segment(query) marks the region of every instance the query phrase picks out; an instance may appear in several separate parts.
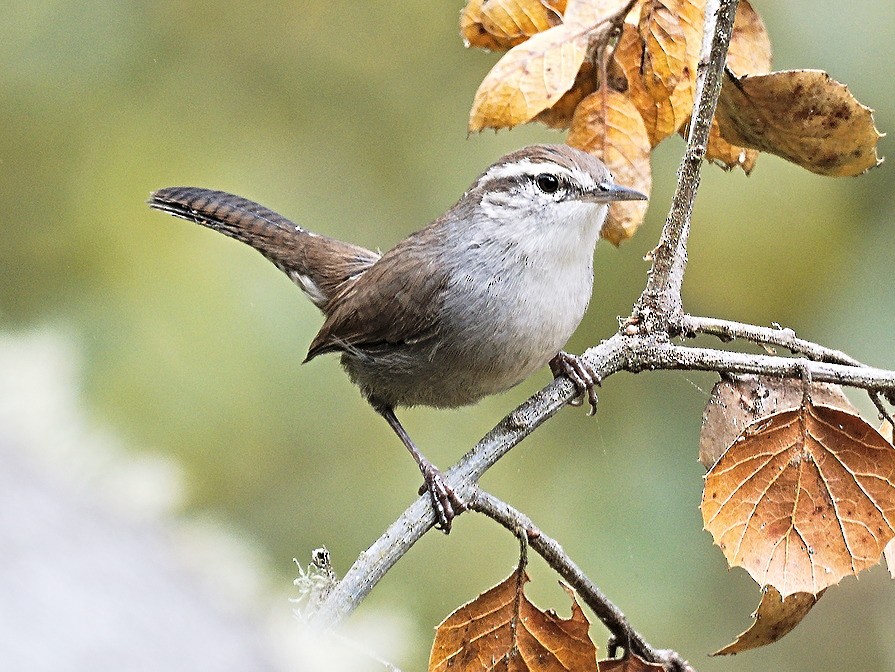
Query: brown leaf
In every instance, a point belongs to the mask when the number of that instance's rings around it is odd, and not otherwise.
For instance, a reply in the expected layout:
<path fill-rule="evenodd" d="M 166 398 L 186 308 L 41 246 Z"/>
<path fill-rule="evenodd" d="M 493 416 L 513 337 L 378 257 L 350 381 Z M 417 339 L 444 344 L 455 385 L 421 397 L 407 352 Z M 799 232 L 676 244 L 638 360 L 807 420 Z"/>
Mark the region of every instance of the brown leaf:
<path fill-rule="evenodd" d="M 708 470 L 734 442 L 747 426 L 759 419 L 780 412 L 799 408 L 802 403 L 804 386 L 802 381 L 770 376 L 741 375 L 732 380 L 722 379 L 713 387 L 703 415 L 699 447 L 699 461 Z M 823 383 L 814 383 L 809 388 L 810 398 L 814 404 L 828 406 L 856 415 L 857 411 L 844 394 L 839 386 Z"/>
<path fill-rule="evenodd" d="M 752 626 L 738 636 L 736 641 L 711 655 L 731 655 L 770 644 L 779 640 L 794 629 L 823 595 L 823 590 L 816 596 L 810 593 L 795 593 L 784 598 L 773 586 L 768 586 L 764 589 L 758 609 L 751 615 L 755 620 Z"/>
<path fill-rule="evenodd" d="M 596 68 L 592 63 L 585 61 L 582 66 L 571 89 L 564 94 L 553 106 L 537 115 L 534 120 L 556 129 L 567 129 L 570 125 L 576 108 L 581 101 L 597 89 L 597 79 Z"/>
<path fill-rule="evenodd" d="M 895 539 L 892 539 L 886 546 L 884 550 L 884 556 L 891 578 L 895 579 Z M 893 443 L 893 429 L 892 424 L 887 421 L 884 421 L 881 427 L 880 432 L 882 435 L 889 443 Z"/>
<path fill-rule="evenodd" d="M 505 580 L 455 611 L 438 626 L 428 666 L 429 672 L 467 672 L 491 670 L 561 672 L 596 672 L 596 650 L 588 635 L 589 623 L 570 589 L 566 588 L 572 600 L 572 613 L 569 619 L 561 619 L 552 611 L 542 612 L 528 600 L 522 588 L 529 578 L 514 572 Z"/>
<path fill-rule="evenodd" d="M 762 19 L 747 0 L 741 0 L 738 5 L 727 58 L 727 65 L 730 70 L 738 75 L 767 73 L 771 66 L 771 49 L 770 40 Z M 759 151 L 733 145 L 722 137 L 717 119 L 712 119 L 705 159 L 727 169 L 740 167 L 747 175 L 753 170 Z M 686 130 L 690 122 L 689 117 L 681 130 L 681 135 L 686 138 Z"/>
<path fill-rule="evenodd" d="M 469 0 L 460 13 L 460 33 L 467 48 L 476 47 L 494 51 L 499 51 L 507 49 L 509 45 L 502 44 L 495 36 L 490 34 L 484 26 L 482 20 L 482 8 L 485 0 Z"/>
<path fill-rule="evenodd" d="M 633 10 L 626 18 L 623 30 L 613 54 L 613 62 L 626 81 L 627 93 L 642 116 L 653 147 L 679 129 L 688 117 L 693 101 L 693 89 L 703 24 L 704 0 L 648 0 L 639 13 Z M 667 20 L 669 16 L 674 18 L 672 24 Z M 665 40 L 659 40 L 656 35 L 662 35 Z M 662 51 L 667 43 L 669 51 Z"/>
<path fill-rule="evenodd" d="M 631 100 L 623 94 L 605 87 L 582 100 L 576 109 L 567 141 L 570 145 L 592 154 L 603 160 L 619 184 L 636 189 L 649 196 L 651 188 L 650 143 L 642 118 Z M 609 214 L 601 232 L 602 237 L 616 245 L 632 236 L 643 222 L 647 206 L 645 201 L 613 202 L 609 208 Z"/>
<path fill-rule="evenodd" d="M 471 132 L 489 128 L 508 128 L 531 120 L 538 114 L 556 104 L 573 85 L 587 54 L 590 41 L 597 35 L 608 30 L 609 20 L 619 14 L 628 4 L 626 0 L 569 0 L 563 23 L 535 35 L 514 47 L 491 69 L 477 90 L 470 115 L 468 127 Z"/>
<path fill-rule="evenodd" d="M 730 143 L 773 153 L 818 174 L 837 176 L 857 175 L 881 163 L 876 151 L 877 142 L 881 136 L 874 126 L 872 110 L 859 103 L 845 86 L 831 79 L 826 72 L 815 70 L 792 70 L 738 78 L 730 72 L 726 73 L 716 113 L 722 137 Z"/>
<path fill-rule="evenodd" d="M 496 40 L 505 50 L 524 41 L 533 35 L 548 29 L 562 22 L 561 13 L 549 3 L 541 0 L 485 0 L 481 6 L 481 24 L 484 30 Z"/>
<path fill-rule="evenodd" d="M 642 4 L 638 30 L 643 47 L 642 53 L 641 76 L 645 89 L 656 97 L 669 97 L 687 71 L 687 48 L 686 35 L 679 15 L 670 9 L 663 0 L 647 0 Z M 674 1 L 667 4 L 675 5 Z"/>
<path fill-rule="evenodd" d="M 661 664 L 649 663 L 635 654 L 628 652 L 622 659 L 608 659 L 599 661 L 599 672 L 662 672 L 666 669 Z"/>
<path fill-rule="evenodd" d="M 774 585 L 784 597 L 801 591 L 817 594 L 825 588 L 878 562 L 885 546 L 895 535 L 895 448 L 860 417 L 838 409 L 808 403 L 797 409 L 778 413 L 752 422 L 707 474 L 701 509 L 705 526 L 732 566 L 743 566 L 760 585 Z"/>
<path fill-rule="evenodd" d="M 706 151 L 705 159 L 728 170 L 739 166 L 748 176 L 753 170 L 759 154 L 758 150 L 740 147 L 727 142 L 722 136 L 717 119 L 712 119 Z"/>
<path fill-rule="evenodd" d="M 727 67 L 738 76 L 758 74 L 770 73 L 772 53 L 770 39 L 763 21 L 760 16 L 747 0 L 740 0 L 737 10 L 727 58 Z"/>

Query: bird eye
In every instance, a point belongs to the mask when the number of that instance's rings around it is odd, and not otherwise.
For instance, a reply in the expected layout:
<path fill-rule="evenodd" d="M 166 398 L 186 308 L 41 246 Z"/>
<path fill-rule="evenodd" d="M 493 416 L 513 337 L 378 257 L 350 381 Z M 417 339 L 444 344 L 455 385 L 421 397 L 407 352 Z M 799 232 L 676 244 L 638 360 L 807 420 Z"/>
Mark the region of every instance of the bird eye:
<path fill-rule="evenodd" d="M 554 175 L 547 173 L 542 173 L 535 178 L 535 182 L 538 188 L 543 192 L 547 194 L 553 194 L 559 189 L 560 185 L 559 179 Z"/>

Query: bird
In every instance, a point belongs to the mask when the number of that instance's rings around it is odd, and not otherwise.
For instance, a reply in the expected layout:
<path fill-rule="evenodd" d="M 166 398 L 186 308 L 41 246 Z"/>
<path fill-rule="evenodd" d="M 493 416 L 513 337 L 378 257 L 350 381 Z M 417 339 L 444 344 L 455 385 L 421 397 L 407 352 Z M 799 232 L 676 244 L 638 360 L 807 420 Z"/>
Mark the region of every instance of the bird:
<path fill-rule="evenodd" d="M 467 507 L 408 435 L 394 412 L 397 407 L 422 406 L 452 408 L 473 404 L 485 397 L 505 391 L 548 364 L 554 376 L 567 375 L 595 411 L 597 375 L 582 359 L 562 350 L 586 312 L 593 289 L 593 254 L 611 202 L 648 199 L 642 192 L 617 184 L 601 159 L 564 144 L 536 144 L 508 153 L 484 170 L 449 210 L 383 254 L 313 232 L 257 203 L 231 193 L 197 187 L 167 187 L 151 193 L 149 207 L 215 230 L 254 248 L 290 278 L 323 314 L 323 324 L 311 343 L 304 363 L 326 353 L 338 353 L 346 373 L 375 411 L 384 418 L 416 461 L 424 480 L 419 494 L 430 493 L 435 527 L 449 534 L 453 519 Z"/>

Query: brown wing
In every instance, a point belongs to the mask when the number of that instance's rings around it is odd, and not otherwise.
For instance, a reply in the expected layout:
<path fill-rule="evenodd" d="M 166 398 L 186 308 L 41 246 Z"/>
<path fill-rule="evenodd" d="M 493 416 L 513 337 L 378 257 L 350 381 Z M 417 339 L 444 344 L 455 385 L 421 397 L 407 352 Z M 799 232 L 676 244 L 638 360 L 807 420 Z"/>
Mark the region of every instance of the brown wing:
<path fill-rule="evenodd" d="M 364 273 L 342 293 L 311 345 L 305 362 L 323 353 L 341 350 L 371 356 L 380 351 L 400 344 L 424 340 L 437 334 L 443 290 L 449 278 L 443 263 L 432 263 L 437 259 L 430 249 L 424 253 L 419 242 L 418 236 L 414 235 L 386 254 Z"/>

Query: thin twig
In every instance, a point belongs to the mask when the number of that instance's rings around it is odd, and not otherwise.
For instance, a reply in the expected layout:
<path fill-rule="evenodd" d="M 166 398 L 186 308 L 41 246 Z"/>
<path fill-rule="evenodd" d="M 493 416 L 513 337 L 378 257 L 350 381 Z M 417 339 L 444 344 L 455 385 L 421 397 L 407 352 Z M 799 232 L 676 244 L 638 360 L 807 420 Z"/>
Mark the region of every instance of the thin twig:
<path fill-rule="evenodd" d="M 681 335 L 688 336 L 699 333 L 716 336 L 723 341 L 740 339 L 763 345 L 771 345 L 786 348 L 794 354 L 802 354 L 814 360 L 853 366 L 864 366 L 861 362 L 843 352 L 797 337 L 795 331 L 789 328 L 775 327 L 763 327 L 715 318 L 684 315 L 680 322 Z"/>
<path fill-rule="evenodd" d="M 496 521 L 515 534 L 521 529 L 525 531 L 529 546 L 545 559 L 548 565 L 564 578 L 618 641 L 627 643 L 627 648 L 651 662 L 658 662 L 654 656 L 652 647 L 633 629 L 621 610 L 606 597 L 564 551 L 560 544 L 545 534 L 533 523 L 529 517 L 491 494 L 476 487 L 473 495 L 469 502 L 469 508 L 483 514 Z"/>
<path fill-rule="evenodd" d="M 671 670 L 687 670 L 691 672 L 693 668 L 673 650 L 653 648 L 633 627 L 619 608 L 601 591 L 566 553 L 558 542 L 547 535 L 526 515 L 510 505 L 480 488 L 476 488 L 469 502 L 470 509 L 483 514 L 499 523 L 514 534 L 524 531 L 530 548 L 534 550 L 569 584 L 611 633 L 613 641 L 627 652 L 632 652 L 648 662 L 662 665 Z"/>
<path fill-rule="evenodd" d="M 895 371 L 865 366 L 857 367 L 811 360 L 806 358 L 791 358 L 773 355 L 752 354 L 703 348 L 686 347 L 667 343 L 652 343 L 647 345 L 644 352 L 638 352 L 637 356 L 629 358 L 628 370 L 634 372 L 659 369 L 712 371 L 719 373 L 746 373 L 795 378 L 799 378 L 806 373 L 816 382 L 825 382 L 884 392 L 895 392 Z"/>
<path fill-rule="evenodd" d="M 758 326 L 714 318 L 683 315 L 680 322 L 681 335 L 689 336 L 701 333 L 715 336 L 726 342 L 735 339 L 741 339 L 764 345 L 771 345 L 785 348 L 796 354 L 802 354 L 814 360 L 860 367 L 865 365 L 842 351 L 823 346 L 797 337 L 794 330 L 777 326 L 772 328 Z M 867 394 L 879 413 L 881 418 L 895 424 L 889 411 L 884 404 L 882 395 L 876 390 L 867 389 Z"/>

